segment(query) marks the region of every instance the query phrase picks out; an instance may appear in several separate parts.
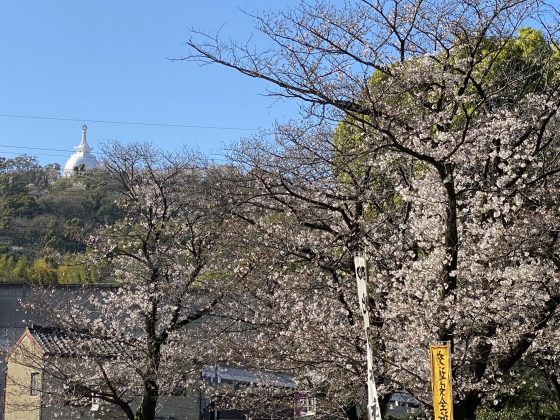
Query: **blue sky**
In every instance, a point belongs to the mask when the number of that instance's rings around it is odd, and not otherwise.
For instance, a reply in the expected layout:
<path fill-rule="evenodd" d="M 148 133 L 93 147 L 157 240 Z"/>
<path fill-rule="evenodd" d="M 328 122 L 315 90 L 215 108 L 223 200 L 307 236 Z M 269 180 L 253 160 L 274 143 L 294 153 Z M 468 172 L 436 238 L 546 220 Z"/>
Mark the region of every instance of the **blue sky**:
<path fill-rule="evenodd" d="M 42 163 L 57 162 L 63 165 L 67 156 L 80 141 L 82 120 L 102 120 L 191 125 L 254 128 L 270 128 L 274 120 L 285 120 L 298 116 L 297 103 L 279 102 L 265 95 L 267 85 L 218 66 L 199 67 L 196 63 L 168 60 L 182 57 L 186 52 L 185 42 L 192 28 L 214 31 L 223 26 L 222 32 L 245 40 L 254 30 L 252 20 L 240 10 L 281 9 L 297 1 L 232 0 L 192 1 L 105 0 L 87 1 L 65 0 L 21 0 L 0 2 L 0 114 L 77 119 L 81 121 L 64 121 L 0 117 L 0 156 L 12 157 L 24 153 L 36 155 Z M 149 141 L 167 150 L 174 150 L 184 144 L 208 154 L 218 154 L 236 139 L 252 135 L 251 131 L 195 129 L 97 123 L 88 121 L 88 141 L 97 150 L 102 141 L 113 139 L 124 141 Z M 69 150 L 65 152 L 18 149 L 13 146 Z"/>

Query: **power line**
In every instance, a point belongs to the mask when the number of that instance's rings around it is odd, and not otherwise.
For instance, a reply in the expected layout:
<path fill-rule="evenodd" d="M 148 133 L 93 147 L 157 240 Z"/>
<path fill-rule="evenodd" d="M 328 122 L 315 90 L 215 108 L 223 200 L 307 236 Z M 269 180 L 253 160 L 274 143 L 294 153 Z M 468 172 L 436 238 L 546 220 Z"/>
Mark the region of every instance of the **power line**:
<path fill-rule="evenodd" d="M 73 153 L 74 151 L 66 149 L 43 148 L 37 147 L 36 147 L 16 146 L 0 144 L 0 147 L 14 148 L 19 149 L 40 150 L 45 151 L 53 151 L 66 152 Z"/>
<path fill-rule="evenodd" d="M 68 158 L 68 155 L 55 154 L 39 153 L 33 153 L 33 156 L 40 156 L 59 157 L 63 157 Z M 21 155 L 21 153 L 13 151 L 4 151 L 3 149 L 0 153 L 0 154 L 4 154 Z M 11 147 L 13 146 L 9 146 L 7 147 Z M 34 148 L 30 148 L 28 149 L 32 149 Z"/>
<path fill-rule="evenodd" d="M 246 131 L 257 131 L 257 128 L 239 127 L 216 126 L 196 125 L 192 125 L 168 123 L 137 122 L 129 121 L 100 120 L 84 119 L 40 116 L 22 115 L 9 114 L 0 114 L 0 117 L 7 118 L 33 119 L 62 121 L 83 122 L 94 123 L 113 124 L 130 125 L 151 126 L 164 127 L 187 128 L 206 129 L 223 130 Z"/>

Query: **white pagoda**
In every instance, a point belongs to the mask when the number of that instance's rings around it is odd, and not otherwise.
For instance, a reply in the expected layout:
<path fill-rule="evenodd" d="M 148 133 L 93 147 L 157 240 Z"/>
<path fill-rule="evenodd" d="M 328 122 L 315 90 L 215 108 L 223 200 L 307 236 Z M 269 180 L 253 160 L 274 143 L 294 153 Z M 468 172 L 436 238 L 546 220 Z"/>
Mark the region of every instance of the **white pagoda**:
<path fill-rule="evenodd" d="M 87 143 L 87 125 L 82 125 L 82 136 L 81 143 L 75 147 L 76 152 L 72 154 L 66 163 L 63 170 L 63 176 L 68 177 L 75 173 L 76 170 L 82 171 L 82 170 L 86 171 L 98 167 L 98 163 L 96 157 L 90 152 L 93 150 Z"/>

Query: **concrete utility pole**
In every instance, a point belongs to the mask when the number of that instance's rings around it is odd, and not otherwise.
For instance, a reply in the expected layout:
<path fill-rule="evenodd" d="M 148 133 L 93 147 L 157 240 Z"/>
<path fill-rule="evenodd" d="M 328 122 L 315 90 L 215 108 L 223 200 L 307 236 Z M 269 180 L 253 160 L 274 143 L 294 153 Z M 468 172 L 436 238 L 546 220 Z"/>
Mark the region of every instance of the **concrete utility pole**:
<path fill-rule="evenodd" d="M 364 256 L 355 256 L 354 260 L 360 309 L 362 313 L 365 333 L 366 337 L 367 363 L 368 398 L 368 420 L 382 420 L 381 415 L 375 381 L 373 370 L 373 358 L 371 338 L 371 332 L 369 318 L 369 312 L 367 284 L 368 273 L 367 266 L 367 262 Z"/>

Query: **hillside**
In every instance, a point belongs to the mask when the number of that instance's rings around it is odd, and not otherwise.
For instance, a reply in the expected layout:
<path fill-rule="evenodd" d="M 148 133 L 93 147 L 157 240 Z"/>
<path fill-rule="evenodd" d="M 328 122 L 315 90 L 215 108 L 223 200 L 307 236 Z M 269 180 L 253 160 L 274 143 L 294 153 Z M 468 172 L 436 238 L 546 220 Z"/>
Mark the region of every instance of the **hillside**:
<path fill-rule="evenodd" d="M 119 218 L 120 214 L 115 202 L 119 195 L 117 185 L 107 174 L 100 170 L 89 173 L 78 173 L 68 178 L 60 178 L 60 167 L 55 164 L 41 166 L 34 157 L 24 155 L 12 159 L 0 158 L 0 282 L 56 283 L 99 282 L 99 266 L 94 269 L 84 264 L 88 238 L 99 226 L 110 224 Z"/>

